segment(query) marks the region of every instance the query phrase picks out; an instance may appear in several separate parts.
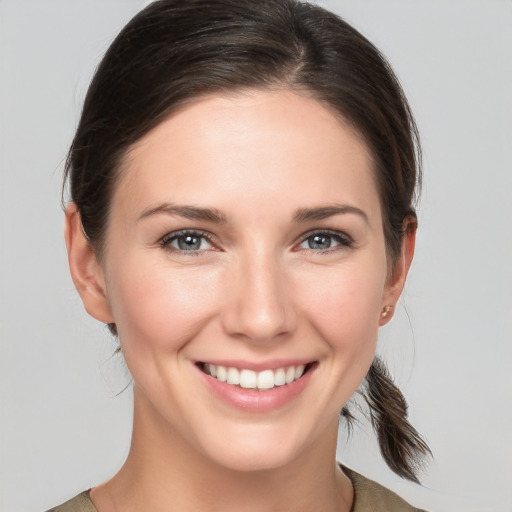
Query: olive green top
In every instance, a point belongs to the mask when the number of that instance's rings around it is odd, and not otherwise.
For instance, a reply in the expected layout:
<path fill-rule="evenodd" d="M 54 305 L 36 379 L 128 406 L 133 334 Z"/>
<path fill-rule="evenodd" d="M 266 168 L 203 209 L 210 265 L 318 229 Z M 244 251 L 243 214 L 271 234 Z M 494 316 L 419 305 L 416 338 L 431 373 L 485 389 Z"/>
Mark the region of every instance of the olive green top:
<path fill-rule="evenodd" d="M 379 484 L 364 477 L 344 466 L 343 470 L 350 479 L 354 488 L 354 501 L 351 512 L 425 512 L 410 505 L 403 500 L 394 493 Z M 49 512 L 97 512 L 89 497 L 89 491 L 85 491 L 69 501 L 48 511 Z"/>

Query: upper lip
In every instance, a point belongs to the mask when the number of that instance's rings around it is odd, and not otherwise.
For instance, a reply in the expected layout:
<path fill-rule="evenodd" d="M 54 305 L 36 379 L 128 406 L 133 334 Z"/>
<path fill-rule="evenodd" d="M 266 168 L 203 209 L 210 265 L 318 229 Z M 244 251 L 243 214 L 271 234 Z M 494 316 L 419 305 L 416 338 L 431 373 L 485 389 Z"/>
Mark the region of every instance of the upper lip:
<path fill-rule="evenodd" d="M 197 361 L 197 364 L 209 364 L 219 366 L 230 367 L 240 369 L 247 369 L 259 372 L 266 370 L 275 370 L 281 368 L 285 368 L 293 366 L 306 365 L 315 362 L 315 359 L 293 358 L 288 359 L 275 359 L 257 362 L 245 360 L 212 359 Z"/>

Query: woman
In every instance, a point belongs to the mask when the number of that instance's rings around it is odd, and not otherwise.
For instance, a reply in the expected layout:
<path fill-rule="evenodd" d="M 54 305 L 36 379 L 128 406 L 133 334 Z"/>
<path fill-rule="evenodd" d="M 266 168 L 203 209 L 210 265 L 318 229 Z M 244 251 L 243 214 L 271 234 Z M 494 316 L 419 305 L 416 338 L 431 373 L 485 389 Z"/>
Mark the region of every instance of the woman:
<path fill-rule="evenodd" d="M 430 450 L 407 420 L 404 399 L 374 355 L 378 329 L 391 319 L 413 256 L 416 222 L 413 200 L 419 177 L 416 127 L 396 77 L 378 51 L 349 25 L 321 8 L 291 0 L 161 1 L 151 4 L 123 29 L 104 57 L 91 84 L 67 162 L 71 199 L 66 209 L 66 240 L 72 277 L 88 313 L 105 324 L 118 338 L 134 383 L 134 423 L 131 450 L 123 467 L 113 478 L 54 510 L 278 510 L 313 511 L 415 510 L 391 492 L 335 462 L 339 412 L 351 421 L 349 399 L 361 385 L 386 463 L 400 476 L 417 481 L 417 469 Z"/>

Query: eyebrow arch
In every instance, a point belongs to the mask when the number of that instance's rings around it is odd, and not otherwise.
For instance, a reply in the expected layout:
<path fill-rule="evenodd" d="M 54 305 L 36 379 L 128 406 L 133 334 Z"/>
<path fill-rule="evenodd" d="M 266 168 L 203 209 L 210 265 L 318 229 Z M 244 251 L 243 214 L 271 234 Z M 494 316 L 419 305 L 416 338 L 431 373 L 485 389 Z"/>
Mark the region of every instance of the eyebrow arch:
<path fill-rule="evenodd" d="M 172 216 L 178 216 L 189 219 L 209 221 L 218 224 L 227 224 L 228 222 L 226 215 L 216 209 L 198 207 L 190 205 L 177 205 L 169 203 L 163 203 L 157 206 L 145 209 L 138 218 L 139 221 L 150 216 L 158 214 L 164 214 Z"/>
<path fill-rule="evenodd" d="M 328 205 L 312 208 L 304 208 L 297 210 L 293 218 L 294 222 L 298 223 L 308 221 L 316 221 L 325 219 L 335 215 L 344 214 L 355 214 L 363 218 L 363 219 L 368 225 L 369 221 L 367 214 L 362 210 L 356 207 L 348 205 Z"/>

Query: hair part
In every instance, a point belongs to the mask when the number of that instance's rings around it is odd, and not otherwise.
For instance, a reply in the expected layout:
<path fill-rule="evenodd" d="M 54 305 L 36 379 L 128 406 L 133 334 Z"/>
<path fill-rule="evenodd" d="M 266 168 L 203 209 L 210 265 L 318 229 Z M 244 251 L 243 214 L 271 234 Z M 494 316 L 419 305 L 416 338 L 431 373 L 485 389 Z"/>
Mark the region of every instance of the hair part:
<path fill-rule="evenodd" d="M 399 253 L 402 237 L 402 224 L 405 216 L 416 217 L 412 201 L 419 178 L 420 152 L 416 125 L 398 80 L 383 56 L 369 41 L 336 15 L 314 5 L 293 0 L 191 0 L 184 2 L 173 0 L 160 0 L 151 4 L 132 19 L 114 40 L 97 69 L 86 96 L 81 119 L 66 162 L 65 178 L 69 178 L 71 197 L 78 205 L 86 234 L 101 257 L 113 187 L 117 180 L 123 157 L 134 143 L 184 104 L 206 95 L 248 89 L 284 88 L 307 92 L 342 117 L 360 133 L 372 152 L 383 213 L 384 230 L 389 258 L 393 263 Z"/>

